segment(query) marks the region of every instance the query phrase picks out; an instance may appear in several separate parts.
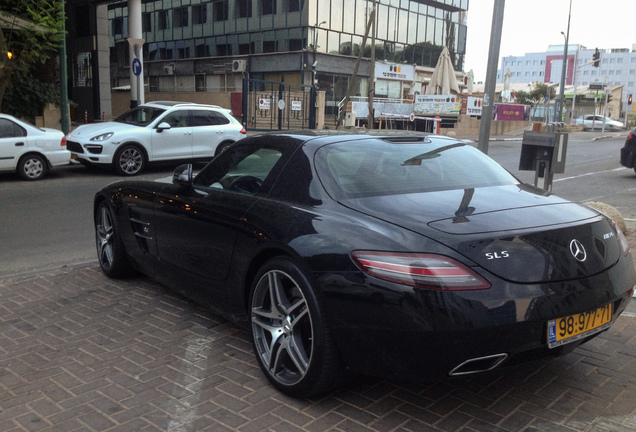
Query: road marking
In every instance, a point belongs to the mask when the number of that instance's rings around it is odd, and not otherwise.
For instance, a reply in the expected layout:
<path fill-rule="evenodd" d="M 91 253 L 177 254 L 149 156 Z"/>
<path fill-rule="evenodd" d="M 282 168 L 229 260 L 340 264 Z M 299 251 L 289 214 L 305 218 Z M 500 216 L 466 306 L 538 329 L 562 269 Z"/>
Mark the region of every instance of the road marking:
<path fill-rule="evenodd" d="M 583 177 L 609 172 L 614 172 L 624 170 L 628 168 L 622 167 L 614 169 L 587 173 L 575 176 L 568 177 L 556 179 L 553 182 L 575 179 Z"/>

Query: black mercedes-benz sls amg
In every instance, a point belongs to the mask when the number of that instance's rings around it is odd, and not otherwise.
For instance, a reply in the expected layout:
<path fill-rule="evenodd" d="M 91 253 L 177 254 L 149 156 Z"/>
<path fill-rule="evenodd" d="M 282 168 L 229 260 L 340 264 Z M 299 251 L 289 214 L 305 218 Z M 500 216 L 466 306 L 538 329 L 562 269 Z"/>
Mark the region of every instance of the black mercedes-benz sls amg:
<path fill-rule="evenodd" d="M 109 277 L 122 277 L 135 270 L 145 273 L 250 330 L 256 358 L 268 380 L 283 393 L 299 397 L 324 392 L 336 386 L 348 372 L 428 380 L 479 373 L 533 359 L 564 354 L 611 326 L 631 299 L 636 277 L 627 240 L 614 223 L 599 212 L 521 183 L 499 165 L 467 143 L 439 136 L 390 136 L 348 135 L 316 136 L 273 134 L 246 138 L 222 152 L 194 177 L 191 164 L 176 168 L 172 183 L 128 180 L 109 185 L 96 194 L 94 204 L 97 250 L 101 268 Z"/>

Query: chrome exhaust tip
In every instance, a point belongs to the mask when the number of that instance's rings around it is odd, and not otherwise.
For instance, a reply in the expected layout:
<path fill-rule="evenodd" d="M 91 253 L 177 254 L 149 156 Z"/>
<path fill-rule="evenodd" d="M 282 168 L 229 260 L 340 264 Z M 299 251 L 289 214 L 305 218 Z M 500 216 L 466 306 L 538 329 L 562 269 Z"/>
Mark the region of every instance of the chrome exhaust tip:
<path fill-rule="evenodd" d="M 505 353 L 498 354 L 470 359 L 465 361 L 449 372 L 449 376 L 460 376 L 486 372 L 494 369 L 500 365 L 509 355 Z"/>

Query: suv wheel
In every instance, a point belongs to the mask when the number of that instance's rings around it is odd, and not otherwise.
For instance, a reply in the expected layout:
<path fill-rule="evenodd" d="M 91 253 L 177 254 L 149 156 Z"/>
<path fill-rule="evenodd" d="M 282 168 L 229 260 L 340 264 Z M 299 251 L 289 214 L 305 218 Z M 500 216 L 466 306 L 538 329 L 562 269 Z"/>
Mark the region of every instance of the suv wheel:
<path fill-rule="evenodd" d="M 126 145 L 117 151 L 117 152 L 113 161 L 115 172 L 120 175 L 129 176 L 137 175 L 145 168 L 146 158 L 144 153 L 138 146 L 132 145 Z"/>

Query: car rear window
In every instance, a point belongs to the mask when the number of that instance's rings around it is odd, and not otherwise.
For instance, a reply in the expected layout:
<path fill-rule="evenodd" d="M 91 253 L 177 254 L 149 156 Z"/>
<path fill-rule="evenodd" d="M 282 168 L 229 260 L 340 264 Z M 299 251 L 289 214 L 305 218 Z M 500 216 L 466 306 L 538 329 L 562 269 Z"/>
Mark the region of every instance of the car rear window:
<path fill-rule="evenodd" d="M 478 150 L 465 143 L 448 140 L 440 142 L 392 142 L 391 140 L 371 139 L 361 141 L 337 143 L 321 147 L 316 154 L 316 165 L 319 177 L 329 193 L 337 199 L 370 196 L 461 189 L 517 183 L 516 179 L 498 164 Z"/>

